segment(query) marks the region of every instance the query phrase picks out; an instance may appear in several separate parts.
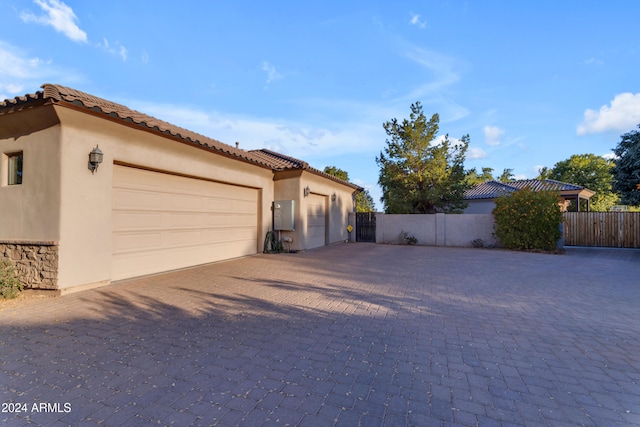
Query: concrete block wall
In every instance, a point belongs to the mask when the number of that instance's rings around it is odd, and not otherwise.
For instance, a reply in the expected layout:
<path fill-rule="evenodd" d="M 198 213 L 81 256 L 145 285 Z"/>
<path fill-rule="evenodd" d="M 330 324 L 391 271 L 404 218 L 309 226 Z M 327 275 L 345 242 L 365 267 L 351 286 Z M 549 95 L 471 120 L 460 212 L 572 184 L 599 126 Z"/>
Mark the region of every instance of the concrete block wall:
<path fill-rule="evenodd" d="M 494 227 L 495 221 L 492 214 L 442 214 L 404 215 L 376 213 L 376 239 L 377 243 L 394 244 L 404 244 L 401 238 L 403 232 L 416 238 L 418 245 L 470 247 L 475 239 L 481 239 L 485 246 L 497 245 L 497 241 L 494 235 Z"/>

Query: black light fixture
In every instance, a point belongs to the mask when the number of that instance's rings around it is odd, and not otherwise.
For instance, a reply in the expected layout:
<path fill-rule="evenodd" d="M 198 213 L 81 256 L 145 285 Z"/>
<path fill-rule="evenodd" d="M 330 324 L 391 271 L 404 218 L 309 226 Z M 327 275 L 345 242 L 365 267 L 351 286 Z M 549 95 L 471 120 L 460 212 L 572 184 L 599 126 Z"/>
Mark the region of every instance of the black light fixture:
<path fill-rule="evenodd" d="M 96 173 L 95 172 L 103 161 L 103 153 L 99 148 L 97 144 L 96 146 L 89 154 L 89 156 L 88 169 L 91 170 L 92 174 Z"/>
<path fill-rule="evenodd" d="M 336 197 L 337 197 L 335 192 L 334 192 L 331 197 L 331 199 L 334 203 L 336 201 Z"/>
<path fill-rule="evenodd" d="M 310 195 L 310 190 L 309 186 L 306 186 L 303 191 L 304 197 L 308 197 L 309 193 Z"/>

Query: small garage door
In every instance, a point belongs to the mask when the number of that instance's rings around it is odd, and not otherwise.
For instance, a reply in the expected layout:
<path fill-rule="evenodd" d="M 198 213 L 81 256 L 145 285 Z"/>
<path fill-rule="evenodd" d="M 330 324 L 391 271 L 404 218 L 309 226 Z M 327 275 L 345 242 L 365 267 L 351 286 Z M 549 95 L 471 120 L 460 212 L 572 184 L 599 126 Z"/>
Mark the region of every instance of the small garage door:
<path fill-rule="evenodd" d="M 307 249 L 310 249 L 326 245 L 326 197 L 321 195 L 309 194 L 307 201 Z"/>
<path fill-rule="evenodd" d="M 116 280 L 253 254 L 257 252 L 258 195 L 257 189 L 236 186 L 116 165 L 114 169 L 112 200 L 112 280 Z"/>

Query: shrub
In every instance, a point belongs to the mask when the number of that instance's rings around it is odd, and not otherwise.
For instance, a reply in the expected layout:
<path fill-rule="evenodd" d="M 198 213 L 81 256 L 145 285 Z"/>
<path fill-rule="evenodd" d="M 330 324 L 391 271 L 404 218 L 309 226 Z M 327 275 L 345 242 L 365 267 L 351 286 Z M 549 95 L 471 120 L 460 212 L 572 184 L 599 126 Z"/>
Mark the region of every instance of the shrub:
<path fill-rule="evenodd" d="M 17 297 L 19 293 L 23 290 L 23 286 L 17 277 L 13 263 L 9 260 L 0 260 L 0 298 L 10 299 Z"/>
<path fill-rule="evenodd" d="M 401 244 L 416 245 L 418 242 L 417 238 L 405 231 L 401 231 L 399 238 L 399 243 Z"/>
<path fill-rule="evenodd" d="M 502 245 L 509 249 L 528 250 L 539 250 L 552 251 L 557 248 L 557 243 L 561 236 L 560 225 L 563 220 L 562 214 L 558 203 L 559 199 L 556 192 L 535 192 L 528 189 L 524 189 L 507 196 L 501 197 L 496 200 L 496 206 L 493 211 L 496 223 L 496 234 Z"/>
<path fill-rule="evenodd" d="M 483 239 L 477 238 L 478 239 L 474 239 L 471 243 L 472 243 L 472 247 L 477 248 L 483 248 L 485 247 L 485 243 Z"/>

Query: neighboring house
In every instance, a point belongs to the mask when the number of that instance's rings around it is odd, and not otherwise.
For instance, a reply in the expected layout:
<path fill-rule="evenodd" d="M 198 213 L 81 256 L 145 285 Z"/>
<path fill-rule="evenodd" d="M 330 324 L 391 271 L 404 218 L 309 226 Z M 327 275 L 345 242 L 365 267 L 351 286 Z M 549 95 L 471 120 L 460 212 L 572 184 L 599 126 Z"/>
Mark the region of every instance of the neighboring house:
<path fill-rule="evenodd" d="M 575 201 L 575 205 L 577 210 L 586 202 L 586 209 L 589 210 L 589 200 L 596 193 L 584 187 L 559 181 L 547 179 L 542 180 L 532 179 L 520 180 L 503 183 L 495 181 L 487 181 L 465 192 L 465 201 L 469 204 L 463 213 L 472 214 L 491 213 L 495 207 L 495 201 L 498 197 L 505 196 L 525 188 L 528 188 L 533 191 L 556 191 L 559 193 L 561 210 L 566 211 L 571 201 Z"/>
<path fill-rule="evenodd" d="M 310 167 L 306 162 L 266 150 L 246 151 L 173 125 L 115 103 L 60 85 L 44 84 L 43 91 L 0 102 L 0 256 L 10 257 L 16 264 L 28 287 L 69 291 L 104 285 L 117 280 L 261 253 L 267 233 L 273 228 L 273 201 L 287 201 L 290 231 L 279 232 L 278 237 L 287 240 L 285 247 L 292 250 L 304 250 L 346 240 L 348 215 L 354 211 L 354 196 L 362 188 Z M 90 154 L 101 151 L 102 162 L 92 171 Z"/>

